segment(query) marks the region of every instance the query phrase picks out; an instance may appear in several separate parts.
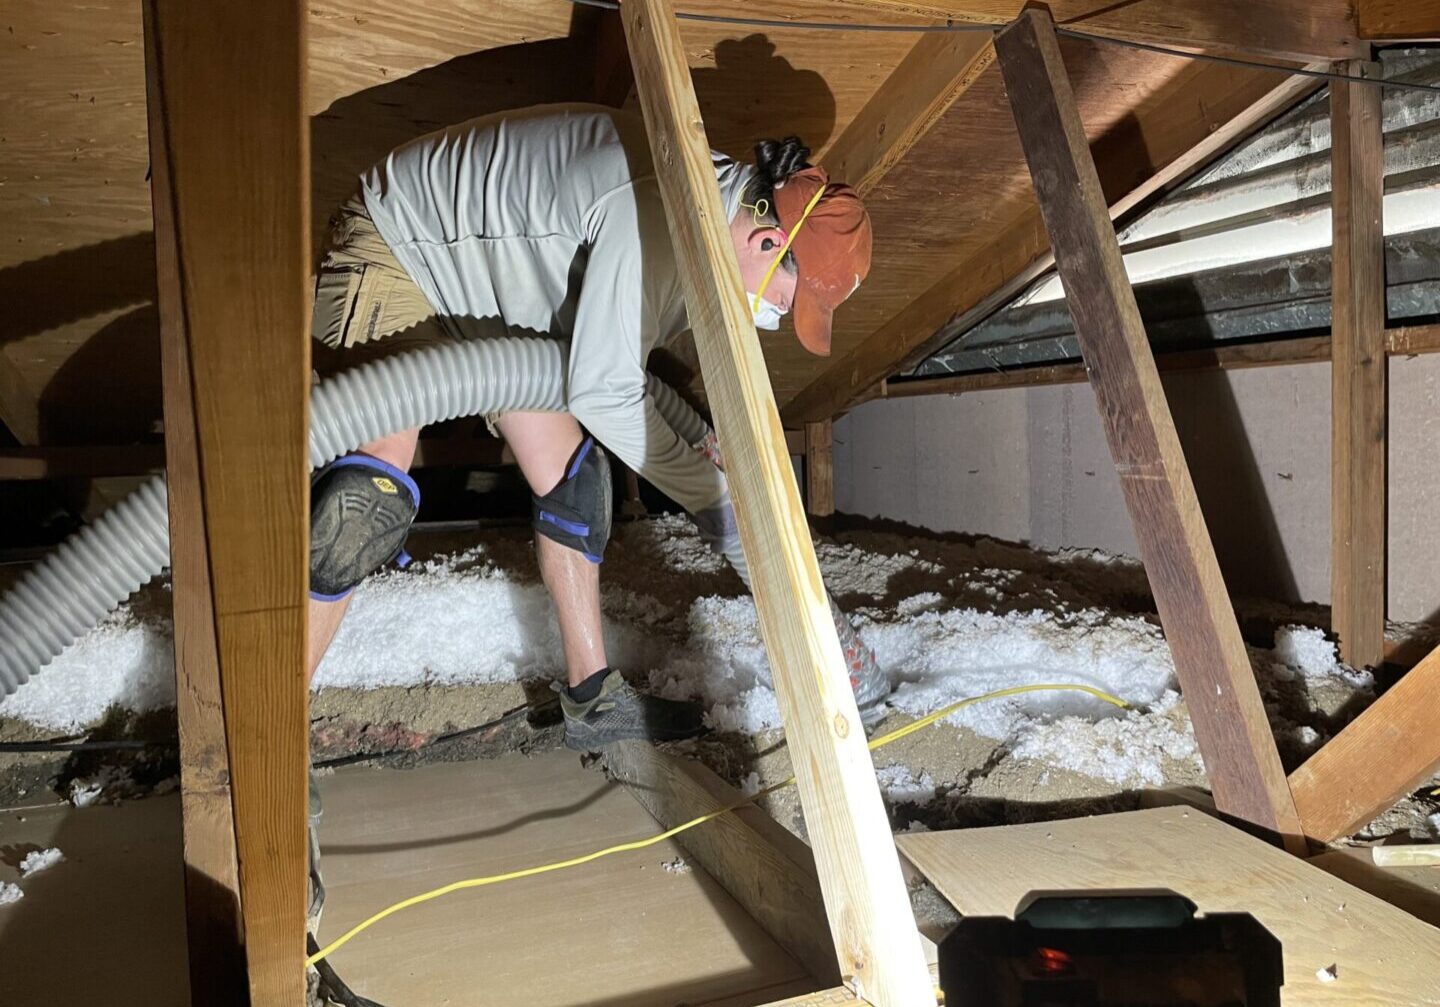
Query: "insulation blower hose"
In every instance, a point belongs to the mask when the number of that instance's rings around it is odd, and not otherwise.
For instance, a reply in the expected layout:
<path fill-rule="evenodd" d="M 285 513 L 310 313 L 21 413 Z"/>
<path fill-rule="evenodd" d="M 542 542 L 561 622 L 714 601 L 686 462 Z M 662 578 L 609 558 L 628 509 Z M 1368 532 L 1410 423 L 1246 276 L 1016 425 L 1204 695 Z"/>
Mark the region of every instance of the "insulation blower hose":
<path fill-rule="evenodd" d="M 566 342 L 540 338 L 507 337 L 451 343 L 420 349 L 367 363 L 322 380 L 312 391 L 309 457 L 312 470 L 387 434 L 459 417 L 506 411 L 565 411 Z M 162 474 L 148 480 L 91 524 L 71 535 L 0 598 L 0 697 L 10 695 L 169 564 L 169 536 L 166 481 Z M 664 419 L 687 444 L 698 445 L 711 432 L 708 424 L 674 390 L 652 375 L 647 390 Z M 831 606 L 844 651 L 873 662 L 873 657 L 832 601 Z M 725 554 L 748 587 L 750 583 L 743 553 L 737 546 Z"/>

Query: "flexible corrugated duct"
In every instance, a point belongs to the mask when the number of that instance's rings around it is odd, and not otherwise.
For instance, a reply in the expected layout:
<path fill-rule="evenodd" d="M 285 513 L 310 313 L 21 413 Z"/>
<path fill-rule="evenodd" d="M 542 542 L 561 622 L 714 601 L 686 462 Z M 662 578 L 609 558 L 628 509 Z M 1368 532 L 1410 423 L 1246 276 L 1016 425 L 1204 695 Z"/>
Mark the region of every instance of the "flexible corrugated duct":
<path fill-rule="evenodd" d="M 513 410 L 562 411 L 565 407 L 565 366 L 568 344 L 539 338 L 504 338 L 448 343 L 382 359 L 342 372 L 317 384 L 312 393 L 309 455 L 313 469 L 389 433 L 460 417 Z M 12 693 L 169 564 L 168 498 L 163 475 L 149 480 L 90 525 L 71 536 L 0 599 L 0 697 Z M 673 390 L 652 375 L 647 388 L 663 417 L 686 443 L 697 444 L 710 432 L 707 423 Z M 874 661 L 832 602 L 843 648 Z M 734 548 L 728 557 L 748 586 L 749 580 L 742 553 Z"/>

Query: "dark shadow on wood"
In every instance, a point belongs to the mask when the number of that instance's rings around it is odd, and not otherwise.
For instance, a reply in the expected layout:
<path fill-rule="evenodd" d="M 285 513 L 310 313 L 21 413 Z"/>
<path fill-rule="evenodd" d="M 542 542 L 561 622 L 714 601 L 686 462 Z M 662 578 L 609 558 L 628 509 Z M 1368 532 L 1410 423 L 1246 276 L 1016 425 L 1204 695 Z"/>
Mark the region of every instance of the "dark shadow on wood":
<path fill-rule="evenodd" d="M 0 314 L 0 346 L 70 323 L 130 305 L 137 305 L 153 300 L 155 293 L 155 257 L 153 233 L 146 231 L 67 250 L 0 269 L 0 303 L 6 307 Z"/>
<path fill-rule="evenodd" d="M 158 313 L 153 303 L 144 303 L 103 326 L 67 357 L 39 394 L 40 442 L 46 444 L 128 444 L 154 434 L 162 415 Z M 84 409 L 76 409 L 76 403 L 85 403 Z"/>

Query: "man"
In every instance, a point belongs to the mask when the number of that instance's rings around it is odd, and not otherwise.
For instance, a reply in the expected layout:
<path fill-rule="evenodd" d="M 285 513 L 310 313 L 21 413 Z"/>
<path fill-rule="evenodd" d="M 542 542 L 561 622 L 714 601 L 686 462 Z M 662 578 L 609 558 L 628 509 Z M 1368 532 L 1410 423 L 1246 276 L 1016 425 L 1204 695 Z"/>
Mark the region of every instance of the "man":
<path fill-rule="evenodd" d="M 642 121 L 598 105 L 545 106 L 472 120 L 403 145 L 362 176 L 360 191 L 341 211 L 317 284 L 314 337 L 351 355 L 393 351 L 440 340 L 528 334 L 568 339 L 567 413 L 507 412 L 486 419 L 507 440 L 533 493 L 537 559 L 559 621 L 568 685 L 560 691 L 567 745 L 585 750 L 626 738 L 670 739 L 691 736 L 702 727 L 699 706 L 640 695 L 608 663 L 602 636 L 598 577 L 612 518 L 607 449 L 689 511 L 714 546 L 738 556 L 735 524 L 723 473 L 711 459 L 677 437 L 645 395 L 645 363 L 651 349 L 688 328 L 682 290 Z M 856 194 L 806 162 L 809 151 L 792 138 L 758 144 L 754 168 L 716 155 L 715 166 L 737 258 L 757 325 L 772 330 L 793 311 L 798 339 L 812 353 L 829 354 L 832 311 L 855 290 L 870 268 L 869 218 Z M 400 552 L 419 494 L 407 475 L 419 431 L 411 429 L 372 442 L 318 474 L 312 490 L 311 674 L 337 630 L 354 585 Z M 885 696 L 889 687 L 872 662 L 851 677 L 863 703 Z"/>

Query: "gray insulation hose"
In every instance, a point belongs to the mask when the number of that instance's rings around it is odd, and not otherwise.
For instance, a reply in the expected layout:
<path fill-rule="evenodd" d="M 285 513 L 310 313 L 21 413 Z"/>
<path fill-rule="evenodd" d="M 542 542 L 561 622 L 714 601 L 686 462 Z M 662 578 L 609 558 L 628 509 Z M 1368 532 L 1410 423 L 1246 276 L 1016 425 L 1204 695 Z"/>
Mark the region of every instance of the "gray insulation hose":
<path fill-rule="evenodd" d="M 515 410 L 564 411 L 566 343 L 547 339 L 510 337 L 442 344 L 374 361 L 325 379 L 312 390 L 309 455 L 312 468 L 318 468 L 361 445 L 392 433 L 457 417 Z M 169 535 L 165 477 L 154 476 L 87 527 L 68 538 L 43 561 L 29 570 L 0 600 L 0 696 L 8 696 L 169 564 Z M 710 432 L 707 424 L 679 395 L 652 375 L 647 388 L 663 417 L 688 444 L 698 444 Z M 748 586 L 743 554 L 729 557 Z M 837 619 L 854 636 L 847 619 Z"/>

